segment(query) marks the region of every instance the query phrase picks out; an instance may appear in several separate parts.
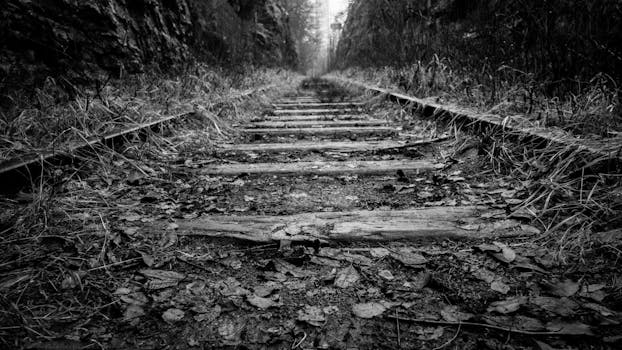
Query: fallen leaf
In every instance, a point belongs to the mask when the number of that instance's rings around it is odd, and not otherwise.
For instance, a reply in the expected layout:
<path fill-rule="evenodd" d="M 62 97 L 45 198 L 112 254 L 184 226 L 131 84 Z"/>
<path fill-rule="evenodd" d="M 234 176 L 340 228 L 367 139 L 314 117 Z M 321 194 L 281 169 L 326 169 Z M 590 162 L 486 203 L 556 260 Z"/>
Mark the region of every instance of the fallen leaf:
<path fill-rule="evenodd" d="M 317 256 L 311 256 L 310 261 L 310 262 L 315 264 L 317 265 L 333 267 L 340 267 L 341 263 L 335 259 Z"/>
<path fill-rule="evenodd" d="M 571 300 L 567 298 L 559 298 L 539 296 L 540 297 L 532 297 L 528 300 L 530 304 L 535 305 L 549 312 L 557 315 L 566 317 L 574 315 L 576 310 L 579 306 L 578 304 Z"/>
<path fill-rule="evenodd" d="M 123 227 L 122 230 L 122 232 L 128 236 L 132 237 L 133 236 L 138 232 L 140 228 L 136 227 Z"/>
<path fill-rule="evenodd" d="M 400 248 L 393 252 L 389 255 L 394 259 L 400 262 L 406 266 L 420 268 L 428 262 L 427 259 L 420 254 L 415 252 L 409 248 Z"/>
<path fill-rule="evenodd" d="M 305 305 L 304 309 L 298 311 L 298 320 L 309 324 L 313 326 L 319 327 L 323 325 L 326 320 L 325 315 L 322 309 L 316 306 Z"/>
<path fill-rule="evenodd" d="M 536 332 L 545 330 L 545 326 L 539 320 L 532 318 L 524 316 L 487 316 L 489 315 L 483 317 L 483 319 L 486 323 L 491 325 L 513 329 L 517 330 L 526 331 Z"/>
<path fill-rule="evenodd" d="M 178 240 L 178 236 L 176 231 L 174 230 L 166 230 L 163 235 L 159 243 L 160 247 L 164 249 L 170 248 L 176 244 L 177 244 Z"/>
<path fill-rule="evenodd" d="M 309 277 L 314 275 L 314 273 L 303 269 L 298 267 L 283 260 L 279 259 L 275 259 L 271 261 L 276 271 L 284 274 L 288 274 L 296 278 L 304 278 Z"/>
<path fill-rule="evenodd" d="M 511 248 L 504 244 L 500 242 L 494 242 L 493 244 L 500 248 L 502 250 L 498 253 L 494 253 L 493 255 L 496 259 L 501 261 L 505 263 L 510 263 L 516 260 L 516 253 Z"/>
<path fill-rule="evenodd" d="M 271 282 L 266 283 L 266 284 L 259 286 L 253 288 L 253 293 L 258 296 L 261 297 L 267 297 L 272 294 L 275 290 L 279 289 L 277 283 Z"/>
<path fill-rule="evenodd" d="M 251 295 L 247 296 L 247 302 L 252 305 L 260 309 L 264 310 L 269 308 L 281 306 L 281 304 L 276 302 L 269 298 L 265 298 L 257 296 L 253 294 L 254 295 Z"/>
<path fill-rule="evenodd" d="M 601 316 L 606 317 L 616 316 L 618 314 L 617 313 L 613 311 L 602 305 L 594 303 L 587 303 L 582 305 L 584 308 L 592 310 L 598 312 Z"/>
<path fill-rule="evenodd" d="M 379 271 L 378 275 L 382 278 L 388 281 L 392 281 L 394 278 L 393 274 L 388 270 L 382 270 L 380 271 Z"/>
<path fill-rule="evenodd" d="M 237 296 L 242 296 L 250 294 L 250 291 L 242 287 L 240 282 L 236 278 L 230 277 L 222 281 L 218 281 L 217 286 L 221 295 L 226 297 Z"/>
<path fill-rule="evenodd" d="M 491 303 L 486 312 L 496 312 L 502 314 L 508 314 L 516 312 L 519 308 L 527 302 L 527 297 L 513 297 L 500 301 Z"/>
<path fill-rule="evenodd" d="M 383 304 L 375 302 L 365 303 L 357 304 L 353 305 L 352 310 L 355 315 L 360 318 L 370 319 L 374 317 L 378 316 L 384 313 L 387 309 Z"/>
<path fill-rule="evenodd" d="M 135 222 L 140 221 L 143 217 L 142 215 L 135 213 L 129 212 L 131 213 L 126 213 L 126 214 L 119 217 L 119 220 L 130 222 Z"/>
<path fill-rule="evenodd" d="M 370 251 L 371 256 L 375 258 L 383 258 L 389 256 L 391 253 L 388 249 L 384 248 L 371 248 Z"/>
<path fill-rule="evenodd" d="M 221 264 L 225 266 L 229 267 L 234 270 L 238 270 L 242 268 L 242 264 L 241 260 L 233 256 L 230 256 L 220 261 Z"/>
<path fill-rule="evenodd" d="M 426 191 L 422 191 L 418 193 L 417 196 L 422 199 L 426 199 L 434 197 L 434 194 L 431 192 Z"/>
<path fill-rule="evenodd" d="M 130 293 L 123 295 L 120 296 L 120 300 L 127 304 L 131 305 L 146 306 L 149 301 L 149 300 L 145 294 L 141 292 L 130 292 Z"/>
<path fill-rule="evenodd" d="M 128 305 L 124 313 L 124 317 L 122 318 L 126 321 L 129 321 L 140 317 L 144 315 L 145 315 L 145 313 L 144 309 L 140 305 L 133 304 L 129 305 Z"/>
<path fill-rule="evenodd" d="M 505 295 L 505 294 L 509 293 L 509 292 L 511 289 L 508 285 L 503 282 L 499 280 L 495 280 L 497 281 L 493 281 L 490 286 L 491 290 L 498 292 Z"/>
<path fill-rule="evenodd" d="M 492 244 L 488 244 L 484 243 L 477 246 L 475 247 L 482 252 L 487 253 L 492 253 L 501 252 L 501 248 L 499 246 Z"/>
<path fill-rule="evenodd" d="M 521 230 L 525 233 L 531 235 L 538 235 L 542 233 L 541 230 L 533 226 L 529 225 L 521 225 Z"/>
<path fill-rule="evenodd" d="M 334 284 L 336 287 L 344 289 L 352 286 L 356 284 L 360 279 L 360 275 L 356 269 L 352 265 L 343 269 L 337 273 Z"/>
<path fill-rule="evenodd" d="M 426 327 L 419 329 L 421 330 L 416 330 L 416 333 L 420 335 L 416 338 L 424 341 L 430 341 L 440 339 L 444 334 L 444 328 L 439 326 L 440 327 Z"/>
<path fill-rule="evenodd" d="M 151 290 L 155 290 L 173 287 L 178 285 L 186 276 L 183 274 L 172 271 L 159 270 L 147 269 L 138 271 L 150 280 L 146 284 L 146 288 Z"/>
<path fill-rule="evenodd" d="M 201 322 L 205 321 L 208 322 L 212 322 L 218 318 L 221 314 L 222 312 L 222 308 L 218 305 L 217 305 L 212 308 L 206 309 L 208 308 L 203 308 L 193 307 L 195 308 L 191 309 L 199 314 L 193 317 L 197 322 Z"/>
<path fill-rule="evenodd" d="M 579 296 L 591 299 L 597 302 L 602 302 L 606 298 L 608 294 L 603 289 L 607 286 L 603 284 L 594 284 L 590 285 L 582 286 Z"/>
<path fill-rule="evenodd" d="M 548 283 L 544 285 L 550 294 L 562 297 L 569 297 L 574 295 L 578 292 L 580 287 L 579 283 L 573 281 L 569 279 L 555 283 Z"/>
<path fill-rule="evenodd" d="M 546 327 L 548 331 L 566 335 L 594 335 L 591 329 L 588 325 L 578 322 L 567 323 L 562 321 L 554 321 L 547 324 Z"/>
<path fill-rule="evenodd" d="M 241 320 L 236 320 L 229 318 L 224 318 L 218 327 L 218 334 L 224 339 L 223 344 L 231 346 L 236 346 L 240 345 L 241 341 L 242 331 L 245 329 L 246 325 L 245 321 Z"/>
<path fill-rule="evenodd" d="M 162 314 L 162 318 L 165 322 L 170 323 L 175 323 L 181 321 L 185 316 L 185 312 L 179 309 L 172 308 L 167 310 Z"/>
<path fill-rule="evenodd" d="M 440 312 L 443 319 L 448 322 L 458 322 L 467 321 L 474 317 L 474 315 L 469 313 L 465 313 L 460 311 L 458 306 L 445 306 Z"/>
<path fill-rule="evenodd" d="M 477 268 L 473 270 L 470 272 L 474 275 L 473 276 L 487 283 L 491 283 L 498 279 L 498 276 L 493 272 L 485 268 Z"/>
<path fill-rule="evenodd" d="M 144 264 L 148 267 L 153 267 L 155 263 L 155 259 L 150 255 L 143 252 L 139 252 L 143 261 Z"/>
<path fill-rule="evenodd" d="M 328 258 L 342 261 L 346 261 L 354 264 L 366 266 L 372 266 L 372 260 L 365 256 L 358 254 L 353 254 L 348 252 L 344 252 L 340 249 L 328 248 L 322 248 L 318 255 L 319 256 Z"/>

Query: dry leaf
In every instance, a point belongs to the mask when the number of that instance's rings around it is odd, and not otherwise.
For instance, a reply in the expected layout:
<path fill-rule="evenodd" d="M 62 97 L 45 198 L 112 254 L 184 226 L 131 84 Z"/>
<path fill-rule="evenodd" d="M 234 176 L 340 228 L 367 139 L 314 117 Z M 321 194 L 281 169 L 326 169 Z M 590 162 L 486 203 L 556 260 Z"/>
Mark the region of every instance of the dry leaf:
<path fill-rule="evenodd" d="M 389 256 L 391 253 L 388 249 L 384 248 L 371 248 L 370 251 L 371 256 L 375 258 L 383 258 Z"/>
<path fill-rule="evenodd" d="M 516 253 L 510 248 L 506 245 L 500 242 L 494 242 L 493 244 L 500 248 L 502 250 L 498 253 L 494 253 L 493 255 L 496 259 L 501 261 L 505 263 L 510 263 L 517 259 L 516 258 Z"/>
<path fill-rule="evenodd" d="M 503 282 L 499 280 L 495 280 L 497 281 L 493 281 L 490 286 L 491 290 L 498 292 L 505 295 L 506 294 L 510 291 L 511 288 L 506 284 Z"/>
<path fill-rule="evenodd" d="M 297 319 L 300 321 L 305 322 L 313 326 L 319 327 L 323 325 L 326 320 L 325 315 L 322 309 L 316 306 L 305 305 L 304 310 L 299 310 Z"/>
<path fill-rule="evenodd" d="M 141 316 L 145 315 L 145 311 L 144 310 L 140 305 L 132 304 L 128 305 L 124 313 L 124 317 L 122 318 L 126 321 L 129 321 L 133 319 L 141 317 Z"/>
<path fill-rule="evenodd" d="M 383 304 L 374 302 L 369 303 L 365 303 L 357 304 L 353 305 L 352 310 L 357 317 L 362 318 L 369 319 L 380 315 L 386 311 L 387 309 Z"/>
<path fill-rule="evenodd" d="M 407 266 L 411 267 L 420 268 L 428 262 L 427 259 L 420 254 L 415 252 L 409 248 L 400 248 L 395 251 L 391 253 L 391 257 L 396 260 Z"/>
<path fill-rule="evenodd" d="M 378 275 L 382 278 L 388 281 L 392 281 L 394 278 L 393 274 L 388 270 L 382 270 L 380 271 L 379 271 Z"/>
<path fill-rule="evenodd" d="M 338 272 L 335 278 L 334 285 L 339 288 L 345 289 L 350 287 L 356 284 L 360 279 L 360 275 L 356 269 L 352 266 L 350 266 L 345 268 Z"/>
<path fill-rule="evenodd" d="M 529 331 L 534 332 L 541 331 L 545 330 L 545 326 L 539 320 L 532 318 L 524 316 L 484 316 L 483 319 L 486 323 L 491 325 L 503 327 L 524 331 Z"/>
<path fill-rule="evenodd" d="M 465 313 L 460 311 L 458 306 L 445 306 L 440 313 L 444 320 L 448 322 L 458 322 L 467 321 L 474 317 L 474 315 L 469 313 Z"/>
<path fill-rule="evenodd" d="M 281 304 L 273 301 L 272 299 L 260 297 L 255 295 L 251 295 L 247 296 L 247 302 L 252 305 L 260 309 L 264 310 L 272 307 L 276 307 L 281 306 Z"/>
<path fill-rule="evenodd" d="M 555 283 L 550 283 L 545 285 L 549 293 L 557 296 L 564 297 L 569 297 L 574 295 L 578 292 L 580 287 L 579 283 L 575 282 L 571 280 L 567 279 L 567 280 Z"/>
<path fill-rule="evenodd" d="M 173 287 L 178 285 L 186 276 L 183 274 L 172 271 L 157 270 L 149 269 L 146 269 L 138 271 L 150 280 L 146 284 L 146 288 L 151 290 L 155 290 Z"/>
<path fill-rule="evenodd" d="M 488 307 L 487 312 L 496 312 L 502 314 L 508 314 L 516 312 L 519 308 L 527 302 L 527 297 L 513 297 L 502 301 L 494 302 Z"/>
<path fill-rule="evenodd" d="M 578 322 L 568 323 L 561 321 L 554 321 L 547 324 L 546 328 L 548 331 L 566 335 L 594 335 L 591 329 L 588 325 Z"/>
<path fill-rule="evenodd" d="M 162 319 L 166 322 L 169 323 L 173 323 L 181 321 L 185 317 L 185 313 L 181 310 L 173 308 L 166 310 L 162 315 Z"/>
<path fill-rule="evenodd" d="M 566 317 L 574 315 L 576 310 L 579 306 L 578 304 L 567 298 L 563 298 L 545 297 L 539 296 L 541 297 L 533 297 L 529 299 L 529 303 L 537 306 L 551 313 Z"/>

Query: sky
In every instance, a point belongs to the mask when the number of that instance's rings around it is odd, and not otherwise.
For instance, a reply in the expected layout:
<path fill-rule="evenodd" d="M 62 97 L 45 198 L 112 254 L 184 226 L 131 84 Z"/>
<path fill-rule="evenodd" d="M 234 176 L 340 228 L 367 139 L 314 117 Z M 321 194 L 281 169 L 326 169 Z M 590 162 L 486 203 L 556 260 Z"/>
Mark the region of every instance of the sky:
<path fill-rule="evenodd" d="M 329 14 L 333 17 L 338 13 L 347 9 L 348 0 L 327 0 L 328 4 Z"/>

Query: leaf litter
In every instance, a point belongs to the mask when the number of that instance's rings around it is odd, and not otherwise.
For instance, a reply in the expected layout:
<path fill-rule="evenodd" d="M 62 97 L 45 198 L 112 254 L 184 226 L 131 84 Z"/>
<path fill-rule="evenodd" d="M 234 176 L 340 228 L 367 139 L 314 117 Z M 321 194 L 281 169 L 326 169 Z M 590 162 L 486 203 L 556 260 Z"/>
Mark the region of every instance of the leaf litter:
<path fill-rule="evenodd" d="M 163 146 L 136 145 L 125 154 L 150 176 L 142 175 L 133 164 L 121 163 L 105 181 L 95 176 L 66 184 L 83 189 L 58 200 L 72 220 L 54 235 L 38 238 L 46 243 L 40 251 L 27 247 L 7 249 L 13 260 L 11 268 L 0 280 L 0 288 L 10 301 L 22 295 L 40 304 L 7 306 L 1 325 L 20 325 L 20 337 L 33 346 L 42 341 L 51 347 L 55 338 L 66 339 L 66 344 L 103 344 L 124 348 L 154 348 L 163 342 L 178 348 L 220 348 L 229 346 L 298 348 L 374 348 L 378 344 L 408 348 L 438 347 L 453 341 L 457 348 L 477 349 L 488 340 L 503 344 L 512 332 L 512 349 L 527 349 L 537 342 L 558 348 L 581 347 L 598 339 L 603 347 L 616 348 L 620 343 L 620 273 L 598 274 L 588 269 L 564 269 L 548 251 L 540 252 L 541 246 L 526 239 L 542 232 L 532 220 L 534 210 L 510 210 L 524 194 L 509 183 L 500 186 L 465 169 L 412 179 L 378 178 L 320 178 L 328 187 L 328 194 L 319 194 L 303 179 L 290 180 L 213 177 L 202 177 L 194 172 L 217 160 L 186 154 L 211 145 L 196 143 L 199 134 L 181 140 L 190 147 L 159 152 Z M 484 217 L 501 235 L 475 244 L 448 240 L 430 243 L 336 243 L 326 246 L 294 246 L 280 251 L 278 244 L 259 246 L 181 236 L 176 221 L 218 213 L 232 215 L 243 212 L 283 214 L 305 210 L 328 211 L 368 206 L 381 209 L 387 202 L 398 208 L 430 204 L 448 207 L 462 203 L 496 205 L 499 211 Z M 38 270 L 24 268 L 47 257 L 50 267 Z M 43 296 L 64 300 L 62 309 L 45 304 Z M 166 221 L 165 230 L 151 230 L 149 223 Z M 479 230 L 482 226 L 464 222 L 466 229 Z M 261 160 L 268 156 L 254 153 L 250 158 Z M 94 228 L 85 235 L 83 222 Z M 144 156 L 131 158 L 131 153 L 138 151 Z M 23 325 L 34 325 L 31 332 Z M 390 183 L 390 191 L 381 190 Z"/>

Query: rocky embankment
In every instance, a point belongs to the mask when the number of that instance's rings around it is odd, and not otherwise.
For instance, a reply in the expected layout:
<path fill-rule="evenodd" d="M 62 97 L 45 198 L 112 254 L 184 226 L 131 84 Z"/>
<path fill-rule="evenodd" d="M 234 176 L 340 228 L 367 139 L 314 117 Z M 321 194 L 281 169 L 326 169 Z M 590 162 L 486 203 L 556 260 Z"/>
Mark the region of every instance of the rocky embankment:
<path fill-rule="evenodd" d="M 0 9 L 0 73 L 6 89 L 11 77 L 17 77 L 14 83 L 28 84 L 31 80 L 47 76 L 60 76 L 74 79 L 85 78 L 93 72 L 106 72 L 116 74 L 139 72 L 151 65 L 167 68 L 196 58 L 236 64 L 241 61 L 275 65 L 289 65 L 295 62 L 296 56 L 289 32 L 288 18 L 279 0 L 248 1 L 244 0 L 107 0 L 86 1 L 68 0 L 33 1 L 23 0 L 8 0 Z"/>

